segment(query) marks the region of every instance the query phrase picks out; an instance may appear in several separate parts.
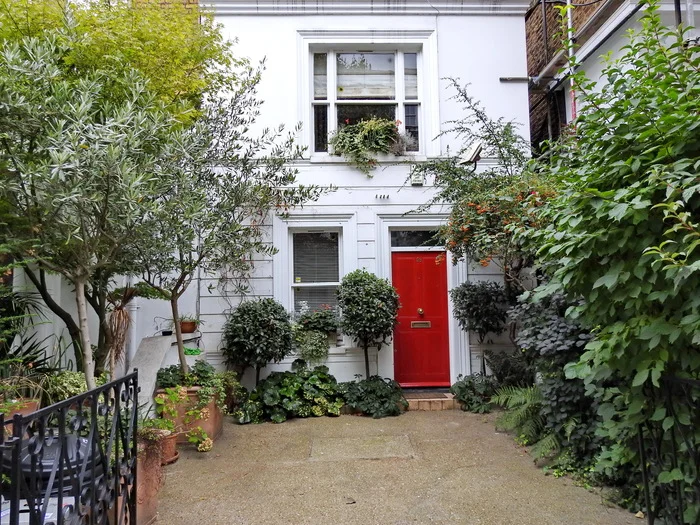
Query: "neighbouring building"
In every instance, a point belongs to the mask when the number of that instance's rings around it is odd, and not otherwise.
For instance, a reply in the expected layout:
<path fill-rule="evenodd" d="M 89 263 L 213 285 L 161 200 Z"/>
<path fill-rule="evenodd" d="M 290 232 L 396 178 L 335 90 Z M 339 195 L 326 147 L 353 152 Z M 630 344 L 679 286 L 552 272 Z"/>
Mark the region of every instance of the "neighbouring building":
<path fill-rule="evenodd" d="M 579 65 L 590 79 L 596 80 L 601 77 L 602 69 L 601 57 L 610 52 L 614 57 L 624 45 L 627 31 L 639 27 L 639 20 L 644 14 L 644 5 L 637 0 L 603 0 L 588 2 L 573 0 L 554 2 L 547 0 L 533 0 L 526 15 L 527 49 L 527 68 L 530 79 L 530 134 L 533 145 L 536 149 L 542 141 L 558 137 L 562 128 L 576 116 L 576 96 L 571 87 L 566 67 L 566 53 L 562 38 L 570 31 L 574 44 L 573 52 Z M 692 27 L 696 26 L 696 15 L 700 8 L 695 6 L 693 0 L 661 0 L 659 11 L 664 22 L 670 26 L 681 24 Z M 570 3 L 574 7 L 562 15 L 560 8 Z M 689 38 L 698 38 L 697 29 L 688 33 Z"/>

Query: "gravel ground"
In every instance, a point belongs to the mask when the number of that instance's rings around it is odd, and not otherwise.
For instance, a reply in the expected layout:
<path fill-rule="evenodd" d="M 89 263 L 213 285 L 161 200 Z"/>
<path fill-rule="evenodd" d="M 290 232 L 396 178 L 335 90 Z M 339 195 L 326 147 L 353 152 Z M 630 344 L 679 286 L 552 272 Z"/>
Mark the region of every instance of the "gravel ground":
<path fill-rule="evenodd" d="M 570 480 L 549 477 L 534 466 L 531 457 L 507 435 L 494 432 L 493 415 L 484 416 L 450 410 L 438 412 L 408 412 L 399 417 L 376 420 L 354 416 L 292 420 L 284 423 L 239 426 L 226 419 L 223 436 L 217 441 L 212 452 L 201 454 L 182 446 L 180 461 L 166 468 L 166 484 L 160 494 L 159 522 L 170 525 L 265 524 L 423 524 L 546 525 L 550 524 L 609 525 L 640 524 L 631 513 L 605 505 L 601 496 L 574 485 Z"/>

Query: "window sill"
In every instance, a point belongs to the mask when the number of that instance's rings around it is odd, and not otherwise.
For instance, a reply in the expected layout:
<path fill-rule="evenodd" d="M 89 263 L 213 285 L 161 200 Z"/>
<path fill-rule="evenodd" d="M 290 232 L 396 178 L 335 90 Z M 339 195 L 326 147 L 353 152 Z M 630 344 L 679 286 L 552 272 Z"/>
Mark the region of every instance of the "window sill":
<path fill-rule="evenodd" d="M 376 158 L 379 164 L 405 163 L 414 162 L 423 162 L 428 160 L 426 155 L 416 153 L 398 156 L 390 154 L 378 154 Z M 312 164 L 349 164 L 348 160 L 341 156 L 322 153 L 310 155 L 309 162 Z"/>

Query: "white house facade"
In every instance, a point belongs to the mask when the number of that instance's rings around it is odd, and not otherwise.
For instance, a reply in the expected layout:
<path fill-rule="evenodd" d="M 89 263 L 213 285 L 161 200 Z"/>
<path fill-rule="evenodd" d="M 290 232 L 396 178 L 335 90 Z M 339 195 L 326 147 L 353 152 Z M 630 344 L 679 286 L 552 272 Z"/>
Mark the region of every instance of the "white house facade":
<path fill-rule="evenodd" d="M 360 267 L 390 280 L 398 289 L 401 302 L 400 322 L 391 345 L 371 355 L 371 372 L 397 379 L 404 386 L 449 386 L 459 375 L 480 370 L 481 349 L 462 332 L 453 318 L 447 291 L 466 280 L 492 279 L 497 269 L 464 263 L 453 266 L 442 248 L 425 246 L 425 239 L 446 219 L 447 208 L 438 206 L 419 214 L 409 213 L 427 202 L 433 194 L 432 180 L 409 180 L 411 164 L 455 152 L 462 145 L 457 137 L 439 134 L 447 122 L 464 116 L 445 78 L 458 78 L 484 106 L 491 117 L 503 117 L 520 122 L 527 139 L 528 105 L 524 15 L 530 0 L 386 0 L 380 1 L 294 0 L 217 0 L 210 2 L 226 38 L 236 39 L 235 52 L 255 62 L 266 59 L 258 94 L 264 102 L 256 125 L 262 128 L 285 124 L 288 129 L 302 123 L 298 141 L 307 148 L 304 158 L 297 163 L 299 183 L 336 186 L 337 190 L 283 218 L 274 216 L 269 219 L 270 240 L 279 251 L 272 258 L 259 257 L 246 297 L 227 292 L 217 279 L 199 275 L 181 301 L 180 312 L 195 314 L 204 322 L 198 342 L 211 363 L 224 366 L 219 344 L 226 314 L 242 300 L 259 297 L 274 297 L 291 312 L 336 303 L 335 290 L 344 275 Z M 383 158 L 369 177 L 328 151 L 327 138 L 341 124 L 375 115 L 400 121 L 400 131 L 412 134 L 418 142 L 405 156 Z M 128 341 L 132 357 L 143 338 L 157 336 L 170 312 L 166 302 L 136 300 L 132 310 L 134 321 Z M 346 336 L 331 348 L 327 365 L 338 380 L 349 380 L 364 372 L 364 355 Z M 293 357 L 266 370 L 288 369 Z M 482 159 L 482 167 L 495 159 Z"/>

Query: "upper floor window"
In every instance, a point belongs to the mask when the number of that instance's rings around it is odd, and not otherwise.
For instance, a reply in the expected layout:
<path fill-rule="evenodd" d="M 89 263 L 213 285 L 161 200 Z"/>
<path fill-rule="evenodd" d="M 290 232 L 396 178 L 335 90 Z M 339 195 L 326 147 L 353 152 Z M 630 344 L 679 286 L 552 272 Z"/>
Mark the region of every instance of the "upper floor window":
<path fill-rule="evenodd" d="M 313 75 L 313 95 L 312 99 L 314 130 L 313 152 L 328 152 L 328 134 L 343 126 L 374 118 L 381 118 L 398 121 L 399 130 L 413 136 L 415 143 L 408 151 L 420 151 L 420 112 L 419 67 L 420 55 L 419 51 L 385 50 L 370 51 L 364 50 L 342 50 L 338 49 L 312 53 Z"/>

